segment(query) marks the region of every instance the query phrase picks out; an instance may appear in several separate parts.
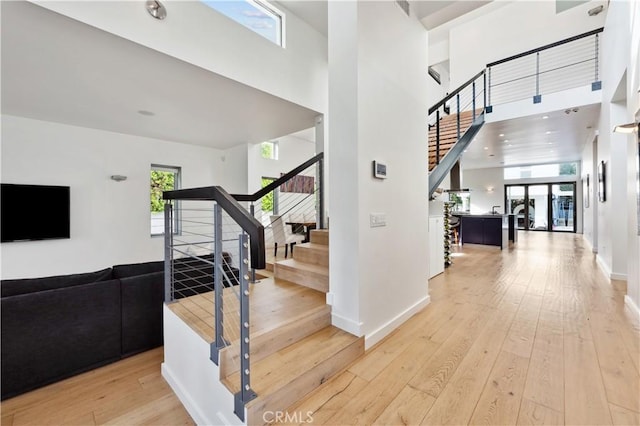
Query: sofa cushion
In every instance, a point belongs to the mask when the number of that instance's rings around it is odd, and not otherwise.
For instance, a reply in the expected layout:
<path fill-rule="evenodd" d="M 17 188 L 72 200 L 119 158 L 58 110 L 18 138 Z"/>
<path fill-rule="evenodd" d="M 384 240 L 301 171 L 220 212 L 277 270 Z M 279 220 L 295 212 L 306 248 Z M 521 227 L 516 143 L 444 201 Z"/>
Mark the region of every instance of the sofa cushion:
<path fill-rule="evenodd" d="M 156 272 L 160 272 L 164 270 L 164 261 L 155 261 L 151 262 L 132 264 L 117 265 L 113 267 L 113 278 L 125 278 L 134 276 L 147 274 Z"/>
<path fill-rule="evenodd" d="M 126 356 L 163 345 L 163 311 L 164 289 L 164 272 L 155 272 L 148 274 L 124 278 L 121 279 L 122 321 L 122 354 Z"/>
<path fill-rule="evenodd" d="M 2 400 L 119 359 L 121 352 L 121 305 L 119 280 L 110 280 L 95 283 L 0 298 L 1 358 L 1 378 Z"/>
<path fill-rule="evenodd" d="M 31 293 L 68 287 L 98 282 L 112 279 L 112 268 L 107 268 L 95 272 L 38 278 L 3 280 L 0 283 L 0 296 L 5 297 Z"/>

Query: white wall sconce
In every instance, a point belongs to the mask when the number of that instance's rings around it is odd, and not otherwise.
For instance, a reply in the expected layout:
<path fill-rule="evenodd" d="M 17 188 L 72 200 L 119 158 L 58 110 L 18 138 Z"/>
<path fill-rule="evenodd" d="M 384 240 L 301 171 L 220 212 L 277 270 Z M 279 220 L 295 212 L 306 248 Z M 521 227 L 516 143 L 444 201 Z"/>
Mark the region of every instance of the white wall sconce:
<path fill-rule="evenodd" d="M 111 175 L 110 178 L 111 179 L 117 182 L 121 182 L 126 180 L 127 178 L 127 176 L 121 175 Z"/>
<path fill-rule="evenodd" d="M 629 134 L 633 133 L 637 131 L 640 132 L 640 123 L 626 123 L 628 124 L 618 125 L 615 126 L 613 131 L 616 133 L 622 133 Z"/>

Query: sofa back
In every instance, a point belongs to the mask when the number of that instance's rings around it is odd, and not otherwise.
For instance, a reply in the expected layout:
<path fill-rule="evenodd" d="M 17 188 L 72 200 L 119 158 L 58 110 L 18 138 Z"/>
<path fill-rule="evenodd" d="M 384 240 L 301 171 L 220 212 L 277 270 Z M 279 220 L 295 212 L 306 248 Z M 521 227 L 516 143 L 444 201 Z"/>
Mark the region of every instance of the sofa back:
<path fill-rule="evenodd" d="M 119 265 L 113 266 L 113 277 L 118 279 L 125 278 L 159 272 L 164 272 L 164 261 L 155 261 L 151 262 L 133 264 L 129 264 Z"/>
<path fill-rule="evenodd" d="M 112 279 L 112 267 L 97 271 L 86 273 L 38 278 L 2 280 L 0 283 L 0 297 L 6 297 L 68 287 L 104 281 Z"/>

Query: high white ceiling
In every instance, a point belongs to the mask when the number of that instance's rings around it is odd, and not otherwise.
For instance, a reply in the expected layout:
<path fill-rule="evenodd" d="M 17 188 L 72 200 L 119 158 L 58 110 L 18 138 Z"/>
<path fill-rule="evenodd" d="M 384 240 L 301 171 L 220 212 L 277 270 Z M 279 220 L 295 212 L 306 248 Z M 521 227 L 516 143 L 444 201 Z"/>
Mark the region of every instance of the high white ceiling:
<path fill-rule="evenodd" d="M 470 12 L 493 1 L 489 0 L 476 1 L 470 0 L 461 1 L 450 0 L 446 1 L 432 0 L 410 0 L 411 10 L 414 15 L 422 22 L 426 29 L 430 30 Z M 274 3 L 276 7 L 281 6 L 288 10 L 300 18 L 322 34 L 327 36 L 328 19 L 327 0 L 280 0 Z"/>
<path fill-rule="evenodd" d="M 245 143 L 252 143 L 289 134 L 313 126 L 316 112 L 155 51 L 27 2 L 1 2 L 2 47 L 2 112 L 6 114 L 192 144 L 223 148 Z M 155 115 L 142 115 L 138 111 L 148 111 Z"/>
<path fill-rule="evenodd" d="M 461 164 L 464 169 L 469 169 L 563 162 L 579 160 L 585 144 L 594 134 L 595 129 L 597 129 L 600 111 L 600 104 L 577 107 L 577 112 L 571 111 L 567 114 L 564 110 L 543 114 L 485 124 L 462 157 Z"/>

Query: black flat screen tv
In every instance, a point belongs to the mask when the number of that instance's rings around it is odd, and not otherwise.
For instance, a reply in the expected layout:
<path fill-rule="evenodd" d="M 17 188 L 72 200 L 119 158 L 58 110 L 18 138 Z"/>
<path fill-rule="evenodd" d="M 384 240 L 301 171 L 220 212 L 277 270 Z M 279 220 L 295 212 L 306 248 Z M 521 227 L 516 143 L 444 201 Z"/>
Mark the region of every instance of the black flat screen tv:
<path fill-rule="evenodd" d="M 70 188 L 65 186 L 24 185 L 17 184 L 0 184 L 0 242 L 28 241 L 33 240 L 62 239 L 70 239 Z"/>

